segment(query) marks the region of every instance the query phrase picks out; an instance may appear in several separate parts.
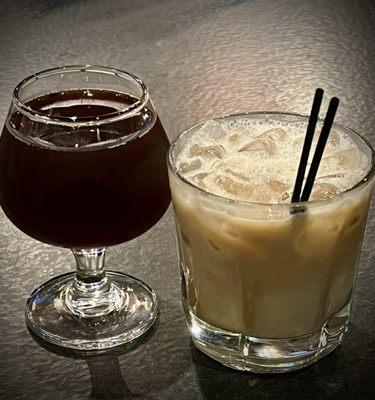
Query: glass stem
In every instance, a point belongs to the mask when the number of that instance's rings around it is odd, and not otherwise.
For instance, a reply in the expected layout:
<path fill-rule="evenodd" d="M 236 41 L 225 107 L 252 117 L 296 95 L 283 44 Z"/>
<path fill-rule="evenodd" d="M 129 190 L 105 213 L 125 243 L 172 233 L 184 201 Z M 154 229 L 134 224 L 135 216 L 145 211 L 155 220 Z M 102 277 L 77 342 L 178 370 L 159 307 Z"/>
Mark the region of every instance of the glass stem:
<path fill-rule="evenodd" d="M 125 295 L 115 284 L 110 281 L 106 275 L 104 267 L 106 248 L 100 248 L 98 249 L 76 249 L 72 250 L 76 263 L 77 271 L 74 280 L 67 285 L 65 291 L 65 304 L 73 314 L 79 317 L 101 317 L 110 313 L 121 309 L 125 302 Z"/>
<path fill-rule="evenodd" d="M 82 249 L 78 250 L 76 249 L 72 250 L 74 257 L 75 257 L 77 270 L 76 277 L 77 282 L 84 283 L 90 283 L 95 282 L 104 284 L 105 276 L 105 272 L 104 268 L 105 260 L 106 248 L 100 248 L 98 249 Z"/>

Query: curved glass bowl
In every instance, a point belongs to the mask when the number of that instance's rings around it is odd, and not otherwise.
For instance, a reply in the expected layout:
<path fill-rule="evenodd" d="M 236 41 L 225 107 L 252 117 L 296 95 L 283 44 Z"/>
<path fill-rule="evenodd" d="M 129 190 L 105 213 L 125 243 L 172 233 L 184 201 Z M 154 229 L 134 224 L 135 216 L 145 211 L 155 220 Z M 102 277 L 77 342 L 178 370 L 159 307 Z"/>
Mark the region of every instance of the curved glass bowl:
<path fill-rule="evenodd" d="M 104 266 L 106 247 L 125 242 L 139 236 L 150 228 L 162 217 L 170 202 L 167 171 L 165 160 L 169 142 L 152 103 L 146 86 L 139 78 L 127 72 L 107 67 L 81 65 L 53 68 L 28 77 L 15 87 L 11 105 L 0 141 L 0 203 L 7 216 L 17 227 L 30 236 L 46 243 L 72 249 L 76 261 L 77 271 L 51 279 L 31 294 L 26 305 L 26 323 L 36 335 L 59 346 L 81 350 L 103 349 L 123 344 L 137 338 L 150 328 L 157 316 L 158 306 L 156 295 L 148 285 L 137 279 L 119 272 L 106 272 Z"/>

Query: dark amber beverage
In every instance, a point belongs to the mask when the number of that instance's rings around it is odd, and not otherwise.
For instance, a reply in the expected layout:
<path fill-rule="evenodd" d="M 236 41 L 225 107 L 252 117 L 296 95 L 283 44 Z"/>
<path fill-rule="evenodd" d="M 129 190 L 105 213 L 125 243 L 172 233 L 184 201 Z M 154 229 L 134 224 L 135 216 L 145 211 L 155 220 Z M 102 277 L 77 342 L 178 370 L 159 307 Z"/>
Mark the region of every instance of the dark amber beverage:
<path fill-rule="evenodd" d="M 150 97 L 149 90 L 143 81 L 134 74 L 114 68 L 88 65 L 72 65 L 58 67 L 35 73 L 22 81 L 14 88 L 10 107 L 0 141 L 0 205 L 10 220 L 20 229 L 33 238 L 53 245 L 70 248 L 76 261 L 76 270 L 50 279 L 31 293 L 26 303 L 25 317 L 28 328 L 37 336 L 56 345 L 77 350 L 104 350 L 130 342 L 142 335 L 152 326 L 158 316 L 158 302 L 154 291 L 142 281 L 122 272 L 106 271 L 105 266 L 106 247 L 122 243 L 137 237 L 149 229 L 162 217 L 170 202 L 170 195 L 166 164 L 166 156 L 169 142 Z"/>
<path fill-rule="evenodd" d="M 170 202 L 170 196 L 165 159 L 169 143 L 162 125 L 154 110 L 146 105 L 125 118 L 115 117 L 138 101 L 134 96 L 103 89 L 91 90 L 77 89 L 51 93 L 31 99 L 26 104 L 30 109 L 51 119 L 58 118 L 61 123 L 57 125 L 27 118 L 17 110 L 8 117 L 0 141 L 0 204 L 9 219 L 21 230 L 35 239 L 54 245 L 71 248 L 93 248 L 109 246 L 125 242 L 142 234 L 155 224 L 165 212 Z M 116 121 L 93 126 L 88 125 L 72 126 L 71 121 L 84 122 L 103 118 Z"/>

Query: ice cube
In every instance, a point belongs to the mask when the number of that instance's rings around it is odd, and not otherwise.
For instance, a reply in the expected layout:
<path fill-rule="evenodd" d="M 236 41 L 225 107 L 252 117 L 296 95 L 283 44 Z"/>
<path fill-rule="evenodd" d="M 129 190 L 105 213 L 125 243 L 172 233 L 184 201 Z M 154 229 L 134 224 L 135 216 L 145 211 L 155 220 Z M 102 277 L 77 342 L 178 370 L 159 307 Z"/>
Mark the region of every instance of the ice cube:
<path fill-rule="evenodd" d="M 258 184 L 253 195 L 253 197 L 257 202 L 270 204 L 280 202 L 280 198 L 284 199 L 284 201 L 289 198 L 289 194 L 287 193 L 288 185 L 283 182 L 279 180 L 274 179 L 270 179 L 262 183 Z"/>
<path fill-rule="evenodd" d="M 275 154 L 277 149 L 276 146 L 275 140 L 273 138 L 266 136 L 262 137 L 260 137 L 251 142 L 250 142 L 246 144 L 241 148 L 240 148 L 239 152 L 256 152 L 260 151 L 264 152 L 269 156 L 271 156 Z"/>
<path fill-rule="evenodd" d="M 353 169 L 360 168 L 361 166 L 361 162 L 362 162 L 359 151 L 355 149 L 351 148 L 350 148 L 340 152 L 333 157 L 338 157 L 338 162 L 339 166 L 348 169 L 348 170 Z"/>
<path fill-rule="evenodd" d="M 204 180 L 208 175 L 208 173 L 202 172 L 203 173 L 199 173 L 191 177 L 190 176 L 190 180 L 197 184 L 197 186 L 201 187 L 202 188 L 206 188 L 206 186 L 204 182 Z"/>
<path fill-rule="evenodd" d="M 206 122 L 199 128 L 200 133 L 206 134 L 207 138 L 213 139 L 214 140 L 218 140 L 224 138 L 227 134 L 227 133 L 224 129 L 221 124 L 213 120 L 210 120 Z"/>
<path fill-rule="evenodd" d="M 197 144 L 193 144 L 190 149 L 190 156 L 202 156 L 212 158 L 223 158 L 226 152 L 223 146 L 219 145 L 200 146 Z"/>
<path fill-rule="evenodd" d="M 180 164 L 179 169 L 179 170 L 182 174 L 190 172 L 195 170 L 196 169 L 200 168 L 202 164 L 200 160 L 199 159 L 195 159 L 190 162 L 184 162 Z"/>
<path fill-rule="evenodd" d="M 334 131 L 331 131 L 327 141 L 326 147 L 325 147 L 323 155 L 323 159 L 328 158 L 335 155 L 340 149 L 340 141 L 341 143 L 340 137 L 338 133 Z"/>
<path fill-rule="evenodd" d="M 305 138 L 306 137 L 301 136 L 294 140 L 293 145 L 293 146 L 301 152 L 302 150 Z"/>
<path fill-rule="evenodd" d="M 242 183 L 235 180 L 227 176 L 222 175 L 218 175 L 215 179 L 215 183 L 222 189 L 226 192 L 241 198 L 248 197 L 250 197 L 253 192 L 254 189 L 248 184 Z"/>
<path fill-rule="evenodd" d="M 336 148 L 340 146 L 340 137 L 338 133 L 334 131 L 331 131 L 328 139 L 327 144 L 332 146 Z"/>
<path fill-rule="evenodd" d="M 238 142 L 239 138 L 240 137 L 238 133 L 233 133 L 235 134 L 230 135 L 228 139 L 230 143 L 234 143 Z"/>
<path fill-rule="evenodd" d="M 275 197 L 273 191 L 270 187 L 269 185 L 263 184 L 261 185 L 257 185 L 257 186 L 253 194 L 253 198 L 255 202 L 271 204 L 270 203 L 276 202 L 277 198 L 277 195 L 275 199 Z"/>
<path fill-rule="evenodd" d="M 327 200 L 332 198 L 336 196 L 341 193 L 340 189 L 337 186 L 327 182 L 316 182 L 313 187 L 311 195 L 311 200 Z"/>
<path fill-rule="evenodd" d="M 283 129 L 279 128 L 273 128 L 263 133 L 256 138 L 256 139 L 263 138 L 267 137 L 272 139 L 276 142 L 285 140 L 287 138 L 287 134 Z"/>
<path fill-rule="evenodd" d="M 333 173 L 335 174 L 330 174 L 322 176 L 317 177 L 316 180 L 327 179 L 337 178 L 341 178 L 345 176 L 344 175 L 343 173 Z"/>
<path fill-rule="evenodd" d="M 233 176 L 231 177 L 239 178 L 244 181 L 246 182 L 250 182 L 250 178 L 247 176 L 237 172 L 230 168 L 226 168 L 225 171 L 228 174 Z"/>
<path fill-rule="evenodd" d="M 268 181 L 267 184 L 272 190 L 274 192 L 278 194 L 282 194 L 284 192 L 288 189 L 288 184 L 287 186 L 284 182 L 272 179 Z"/>
<path fill-rule="evenodd" d="M 207 238 L 208 242 L 214 250 L 219 251 L 220 249 L 220 248 L 213 240 L 208 238 L 208 240 Z"/>

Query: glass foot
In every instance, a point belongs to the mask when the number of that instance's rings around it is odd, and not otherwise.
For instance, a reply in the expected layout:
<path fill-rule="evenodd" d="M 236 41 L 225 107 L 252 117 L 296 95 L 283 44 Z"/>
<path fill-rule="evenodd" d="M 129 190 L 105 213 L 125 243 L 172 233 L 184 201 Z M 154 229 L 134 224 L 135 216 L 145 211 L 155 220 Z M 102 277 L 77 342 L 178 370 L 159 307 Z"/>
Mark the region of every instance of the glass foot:
<path fill-rule="evenodd" d="M 114 306 L 104 313 L 101 307 L 102 312 L 91 317 L 85 312 L 81 316 L 72 309 L 69 289 L 76 276 L 74 272 L 68 273 L 54 278 L 44 284 L 33 292 L 28 299 L 26 305 L 26 322 L 29 328 L 39 337 L 53 344 L 71 349 L 84 350 L 98 350 L 110 348 L 130 342 L 145 333 L 155 322 L 158 312 L 158 303 L 156 295 L 151 288 L 141 281 L 128 275 L 116 272 L 105 271 L 110 287 L 109 293 Z M 89 303 L 86 310 L 92 309 Z M 85 310 L 85 304 L 81 305 Z"/>

